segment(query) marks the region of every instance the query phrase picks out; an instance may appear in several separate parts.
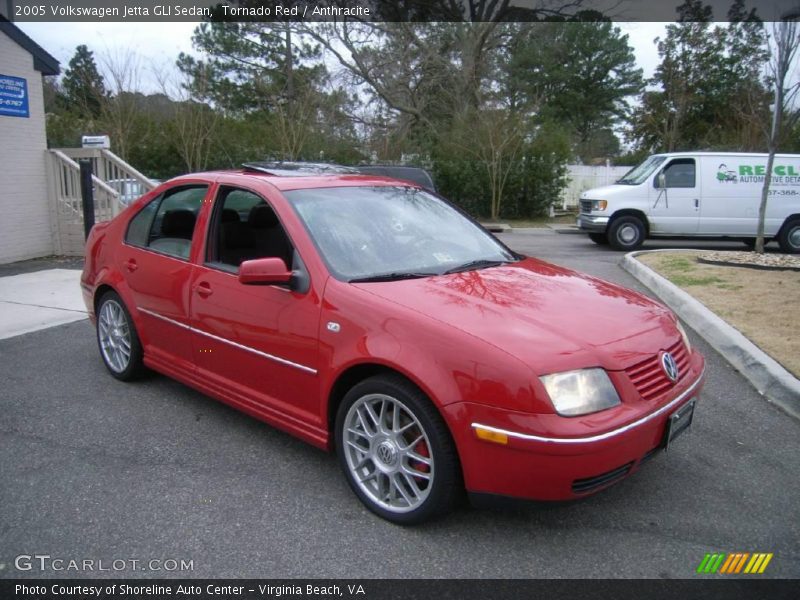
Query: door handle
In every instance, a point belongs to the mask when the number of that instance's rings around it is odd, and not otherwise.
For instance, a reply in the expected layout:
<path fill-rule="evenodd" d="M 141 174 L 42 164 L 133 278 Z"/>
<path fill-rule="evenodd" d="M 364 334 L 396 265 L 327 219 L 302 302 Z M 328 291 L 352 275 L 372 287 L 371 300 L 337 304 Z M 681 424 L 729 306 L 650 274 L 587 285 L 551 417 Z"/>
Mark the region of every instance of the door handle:
<path fill-rule="evenodd" d="M 694 199 L 694 206 L 696 209 L 699 208 L 699 204 L 700 202 L 698 198 Z"/>
<path fill-rule="evenodd" d="M 200 296 L 204 298 L 210 296 L 213 292 L 210 286 L 207 282 L 200 282 L 195 286 L 194 291 Z"/>
<path fill-rule="evenodd" d="M 124 263 L 125 268 L 130 272 L 134 272 L 138 269 L 138 265 L 134 259 L 130 259 Z"/>

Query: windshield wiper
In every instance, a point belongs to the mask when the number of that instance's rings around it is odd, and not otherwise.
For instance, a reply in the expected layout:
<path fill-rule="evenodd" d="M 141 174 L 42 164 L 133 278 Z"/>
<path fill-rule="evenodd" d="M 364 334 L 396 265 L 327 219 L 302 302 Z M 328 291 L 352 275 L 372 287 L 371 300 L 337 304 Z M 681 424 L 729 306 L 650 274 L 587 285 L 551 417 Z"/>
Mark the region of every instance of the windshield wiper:
<path fill-rule="evenodd" d="M 399 280 L 423 278 L 438 275 L 438 273 L 432 272 L 394 272 L 390 273 L 380 274 L 375 275 L 350 279 L 348 283 L 379 282 L 397 281 Z"/>
<path fill-rule="evenodd" d="M 452 268 L 444 272 L 443 274 L 452 274 L 472 270 L 500 266 L 509 262 L 510 261 L 480 259 L 478 260 L 474 260 Z"/>

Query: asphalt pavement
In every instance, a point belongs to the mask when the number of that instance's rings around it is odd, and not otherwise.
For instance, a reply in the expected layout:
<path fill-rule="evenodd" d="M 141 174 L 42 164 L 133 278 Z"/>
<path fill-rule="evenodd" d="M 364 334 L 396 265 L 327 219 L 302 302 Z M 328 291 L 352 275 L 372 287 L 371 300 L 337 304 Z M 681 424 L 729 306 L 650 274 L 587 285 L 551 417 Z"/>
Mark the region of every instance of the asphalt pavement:
<path fill-rule="evenodd" d="M 362 508 L 348 488 L 334 458 L 158 374 L 131 385 L 111 379 L 100 361 L 91 327 L 84 320 L 0 341 L 0 577 L 108 577 L 115 576 L 416 578 L 437 577 L 595 577 L 691 578 L 706 552 L 774 552 L 765 576 L 800 578 L 800 424 L 761 398 L 736 371 L 692 332 L 689 336 L 707 359 L 707 383 L 690 431 L 631 478 L 591 498 L 566 504 L 530 504 L 510 510 L 476 510 L 465 506 L 437 522 L 409 529 L 391 525 Z M 622 254 L 595 245 L 583 236 L 542 233 L 501 235 L 514 249 L 641 290 L 637 282 L 617 266 Z M 49 555 L 51 560 L 94 560 L 95 571 L 53 570 L 17 570 L 20 555 Z M 150 560 L 167 561 L 191 561 L 191 571 L 150 570 Z M 709 247 L 739 247 L 735 244 L 705 244 Z M 98 560 L 110 570 L 97 572 Z"/>

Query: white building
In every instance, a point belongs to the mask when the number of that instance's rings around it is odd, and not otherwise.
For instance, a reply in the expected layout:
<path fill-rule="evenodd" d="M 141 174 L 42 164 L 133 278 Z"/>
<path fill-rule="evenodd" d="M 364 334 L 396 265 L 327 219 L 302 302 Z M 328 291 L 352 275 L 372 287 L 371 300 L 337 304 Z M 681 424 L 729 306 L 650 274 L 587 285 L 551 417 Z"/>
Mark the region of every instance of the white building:
<path fill-rule="evenodd" d="M 49 166 L 46 147 L 45 114 L 43 102 L 43 76 L 59 74 L 59 62 L 3 16 L 0 10 L 0 264 L 54 254 L 55 216 L 52 212 L 49 199 L 47 170 Z"/>

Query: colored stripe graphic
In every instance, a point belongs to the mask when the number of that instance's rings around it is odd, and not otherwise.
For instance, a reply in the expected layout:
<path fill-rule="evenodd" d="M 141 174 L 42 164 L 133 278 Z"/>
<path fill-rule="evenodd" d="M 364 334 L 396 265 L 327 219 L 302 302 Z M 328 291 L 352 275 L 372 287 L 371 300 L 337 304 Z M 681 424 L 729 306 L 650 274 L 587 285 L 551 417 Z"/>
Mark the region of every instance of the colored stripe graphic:
<path fill-rule="evenodd" d="M 717 573 L 724 574 L 762 574 L 773 557 L 773 553 L 754 553 L 738 552 L 736 553 L 706 553 L 697 568 L 696 573 L 711 574 Z"/>

